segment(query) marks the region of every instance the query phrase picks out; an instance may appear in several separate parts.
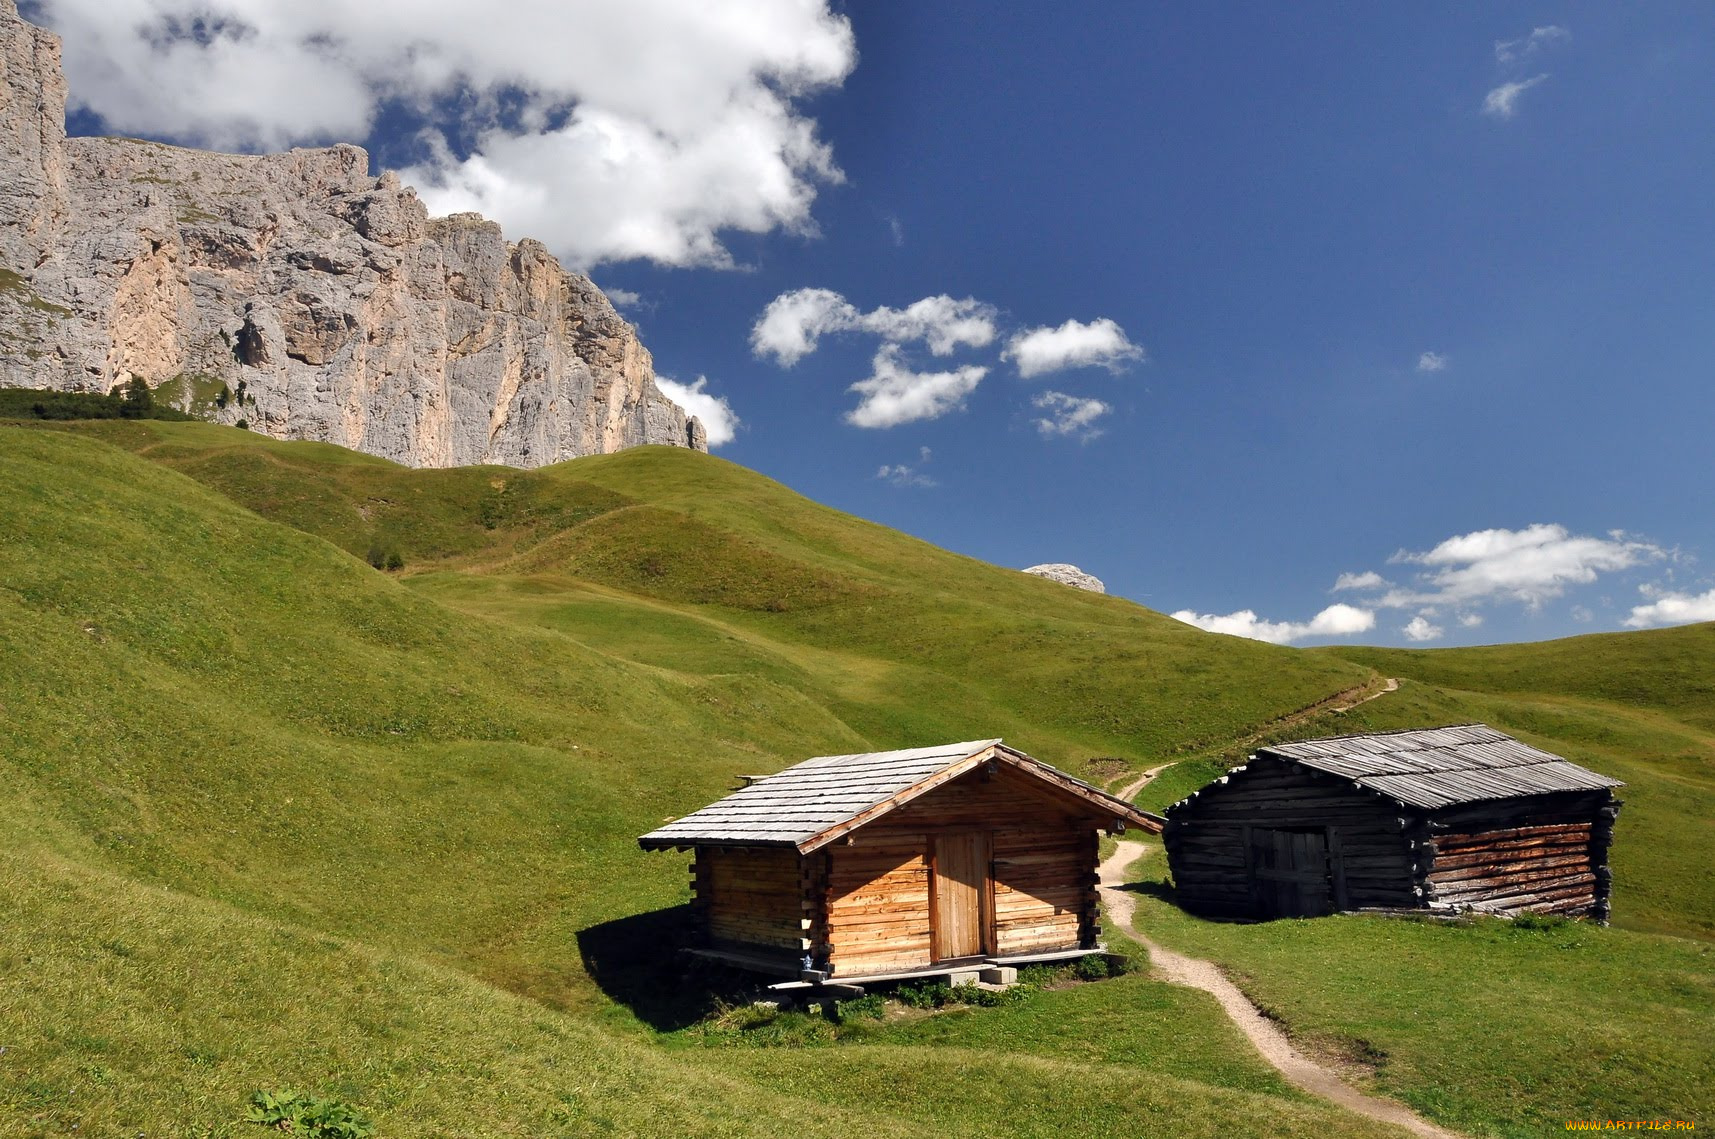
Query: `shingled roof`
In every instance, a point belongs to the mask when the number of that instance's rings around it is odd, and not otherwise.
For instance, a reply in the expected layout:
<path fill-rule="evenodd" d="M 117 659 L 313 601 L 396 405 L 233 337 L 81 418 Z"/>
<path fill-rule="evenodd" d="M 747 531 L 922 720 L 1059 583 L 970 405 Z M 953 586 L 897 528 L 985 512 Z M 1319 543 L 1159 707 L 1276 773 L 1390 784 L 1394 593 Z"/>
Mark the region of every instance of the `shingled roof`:
<path fill-rule="evenodd" d="M 1258 750 L 1256 758 L 1269 757 L 1349 779 L 1357 785 L 1418 808 L 1433 809 L 1479 801 L 1556 792 L 1598 790 L 1622 786 L 1623 782 L 1602 776 L 1480 723 L 1437 728 L 1341 737 L 1275 745 Z"/>
<path fill-rule="evenodd" d="M 1033 776 L 1122 820 L 1155 831 L 1160 822 L 1124 801 L 1003 744 L 998 738 L 891 751 L 815 757 L 758 780 L 714 803 L 640 837 L 639 843 L 646 851 L 706 845 L 794 847 L 806 854 L 988 761 L 996 761 Z"/>

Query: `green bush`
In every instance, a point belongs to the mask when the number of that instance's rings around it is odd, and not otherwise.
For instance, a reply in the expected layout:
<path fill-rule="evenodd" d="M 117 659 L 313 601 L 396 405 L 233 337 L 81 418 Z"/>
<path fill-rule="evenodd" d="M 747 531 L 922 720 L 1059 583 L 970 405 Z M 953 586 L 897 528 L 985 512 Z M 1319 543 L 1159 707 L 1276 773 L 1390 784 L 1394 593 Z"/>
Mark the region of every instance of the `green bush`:
<path fill-rule="evenodd" d="M 246 1121 L 275 1129 L 318 1139 L 368 1139 L 376 1134 L 373 1123 L 350 1106 L 337 1100 L 316 1098 L 291 1091 L 256 1090 L 250 1098 Z"/>
<path fill-rule="evenodd" d="M 404 565 L 403 557 L 397 546 L 376 540 L 371 543 L 365 560 L 375 569 L 387 571 L 394 571 L 402 569 Z"/>
<path fill-rule="evenodd" d="M 835 1004 L 835 1020 L 842 1024 L 855 1019 L 863 1018 L 879 1020 L 883 1018 L 885 1011 L 885 1000 L 880 994 L 871 993 L 851 1000 L 840 1001 Z"/>
<path fill-rule="evenodd" d="M 1108 958 L 1100 954 L 1090 954 L 1078 960 L 1073 966 L 1073 973 L 1079 980 L 1090 981 L 1105 979 L 1113 975 Z"/>
<path fill-rule="evenodd" d="M 941 1008 L 952 998 L 953 989 L 940 981 L 919 986 L 903 985 L 896 990 L 894 995 L 902 1004 L 912 1008 Z"/>
<path fill-rule="evenodd" d="M 1042 988 L 1065 978 L 1065 970 L 1061 967 L 1048 964 L 1033 964 L 1021 967 L 1018 972 L 1019 986 L 1031 988 Z"/>
<path fill-rule="evenodd" d="M 1550 932 L 1564 929 L 1573 923 L 1565 916 L 1550 914 L 1536 914 L 1527 912 L 1516 915 L 1512 920 L 1513 930 Z"/>

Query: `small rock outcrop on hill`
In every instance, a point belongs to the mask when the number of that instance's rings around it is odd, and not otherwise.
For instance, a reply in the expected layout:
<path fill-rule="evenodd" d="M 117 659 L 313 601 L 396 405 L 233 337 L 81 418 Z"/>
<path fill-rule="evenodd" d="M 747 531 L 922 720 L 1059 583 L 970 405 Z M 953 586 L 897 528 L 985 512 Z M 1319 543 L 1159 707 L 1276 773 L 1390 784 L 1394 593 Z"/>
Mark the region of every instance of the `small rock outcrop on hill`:
<path fill-rule="evenodd" d="M 1023 572 L 1058 582 L 1070 586 L 1092 592 L 1105 594 L 1106 590 L 1103 582 L 1094 576 L 1083 571 L 1074 565 L 1063 563 L 1045 563 L 1026 568 Z"/>
<path fill-rule="evenodd" d="M 253 157 L 210 153 L 133 140 L 65 137 L 65 89 L 57 37 L 20 19 L 14 0 L 0 3 L 0 386 L 103 392 L 138 375 L 157 388 L 157 398 L 277 437 L 332 442 L 414 466 L 439 467 L 489 462 L 528 467 L 648 443 L 708 449 L 702 425 L 658 390 L 649 353 L 591 280 L 565 270 L 538 241 L 506 242 L 498 225 L 471 213 L 431 219 L 414 192 L 390 173 L 371 177 L 366 151 L 351 145 Z"/>

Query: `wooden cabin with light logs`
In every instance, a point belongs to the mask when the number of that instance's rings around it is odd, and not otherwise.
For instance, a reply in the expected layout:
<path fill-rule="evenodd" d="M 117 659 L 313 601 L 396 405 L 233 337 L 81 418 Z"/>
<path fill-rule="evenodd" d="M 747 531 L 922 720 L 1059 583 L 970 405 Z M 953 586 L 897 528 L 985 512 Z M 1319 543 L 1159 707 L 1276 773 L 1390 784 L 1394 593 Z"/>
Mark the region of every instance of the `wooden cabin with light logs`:
<path fill-rule="evenodd" d="M 1480 724 L 1278 744 L 1258 750 L 1248 762 L 1167 809 L 1163 837 L 1179 905 L 1208 916 L 1248 919 L 1312 916 L 1362 909 L 1476 910 L 1508 915 L 1530 912 L 1608 919 L 1610 885 L 1607 856 L 1620 804 L 1612 789 L 1624 785 Z"/>
<path fill-rule="evenodd" d="M 1098 949 L 1099 917 L 1096 885 L 1098 833 L 1136 827 L 1159 834 L 1160 819 L 993 739 L 896 751 L 812 758 L 753 782 L 709 806 L 640 837 L 643 850 L 692 850 L 693 903 L 699 942 L 691 951 L 739 967 L 810 982 L 879 980 L 1077 956 Z"/>

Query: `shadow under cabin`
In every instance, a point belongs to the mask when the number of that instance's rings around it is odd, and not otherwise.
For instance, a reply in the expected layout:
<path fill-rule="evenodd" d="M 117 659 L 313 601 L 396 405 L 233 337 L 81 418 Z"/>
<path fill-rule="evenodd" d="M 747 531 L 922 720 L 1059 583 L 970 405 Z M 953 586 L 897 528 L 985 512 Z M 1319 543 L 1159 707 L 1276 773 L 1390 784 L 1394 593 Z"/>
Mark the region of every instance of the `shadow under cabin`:
<path fill-rule="evenodd" d="M 1158 834 L 1162 820 L 992 738 L 904 750 L 811 758 L 772 776 L 760 777 L 727 797 L 639 838 L 643 850 L 693 850 L 693 904 L 699 940 L 689 952 L 742 968 L 808 983 L 880 981 L 1073 958 L 1100 949 L 1097 874 L 1098 834 L 1136 827 Z"/>

